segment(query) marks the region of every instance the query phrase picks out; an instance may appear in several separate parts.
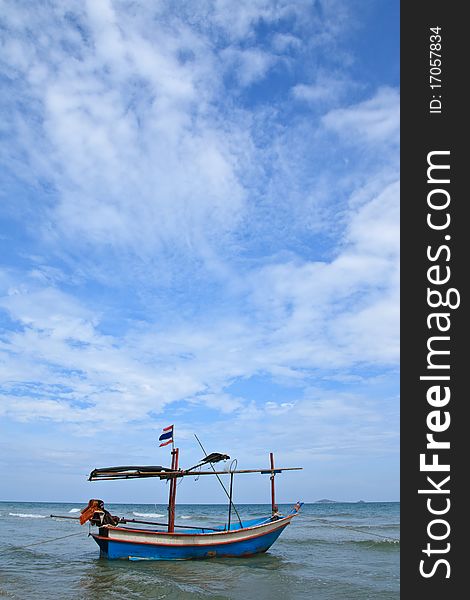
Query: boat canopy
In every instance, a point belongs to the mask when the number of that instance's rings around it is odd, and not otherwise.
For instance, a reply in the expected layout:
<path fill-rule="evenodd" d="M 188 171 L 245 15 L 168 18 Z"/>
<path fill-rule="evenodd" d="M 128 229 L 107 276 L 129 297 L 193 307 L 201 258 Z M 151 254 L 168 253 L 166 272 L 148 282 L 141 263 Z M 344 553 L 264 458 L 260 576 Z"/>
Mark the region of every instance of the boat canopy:
<path fill-rule="evenodd" d="M 110 467 L 94 469 L 89 476 L 90 481 L 101 479 L 119 479 L 140 478 L 162 476 L 162 478 L 166 472 L 171 472 L 171 469 L 163 466 L 118 466 L 114 467 Z"/>
<path fill-rule="evenodd" d="M 299 467 L 260 469 L 232 470 L 222 471 L 199 471 L 179 469 L 175 470 L 159 466 L 123 466 L 119 467 L 111 467 L 95 469 L 89 475 L 89 481 L 103 480 L 126 479 L 156 477 L 162 479 L 172 479 L 187 476 L 214 475 L 225 475 L 236 474 L 257 473 L 273 475 L 283 471 L 300 470 L 302 469 Z"/>

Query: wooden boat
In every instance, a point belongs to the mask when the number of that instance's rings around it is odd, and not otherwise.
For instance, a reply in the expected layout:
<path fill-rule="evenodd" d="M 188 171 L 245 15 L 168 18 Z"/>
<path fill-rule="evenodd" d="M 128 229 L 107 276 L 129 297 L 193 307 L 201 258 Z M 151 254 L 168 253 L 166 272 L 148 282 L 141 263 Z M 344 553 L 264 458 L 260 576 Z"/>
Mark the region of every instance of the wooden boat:
<path fill-rule="evenodd" d="M 230 457 L 216 453 L 210 454 L 197 465 L 186 470 L 178 468 L 179 448 L 173 448 L 171 468 L 129 466 L 94 469 L 89 476 L 89 481 L 155 477 L 169 482 L 168 523 L 161 523 L 115 517 L 106 510 L 101 500 L 91 500 L 86 508 L 82 510 L 80 520 L 82 524 L 89 522 L 98 528 L 98 532 L 90 534 L 99 546 L 101 556 L 110 559 L 147 560 L 178 560 L 223 557 L 244 557 L 267 551 L 300 510 L 302 503 L 298 502 L 288 514 L 281 515 L 275 502 L 274 478 L 277 473 L 298 468 L 275 468 L 273 454 L 270 454 L 270 469 L 258 469 L 217 471 L 212 464 Z M 175 525 L 176 485 L 179 477 L 215 475 L 226 492 L 229 502 L 227 524 L 213 527 L 187 527 Z M 249 473 L 269 474 L 271 482 L 271 515 L 259 519 L 242 520 L 232 500 L 234 475 Z M 230 486 L 228 492 L 221 480 L 221 476 L 230 476 Z M 239 522 L 233 522 L 233 512 L 237 517 Z M 208 464 L 212 470 L 201 470 Z"/>

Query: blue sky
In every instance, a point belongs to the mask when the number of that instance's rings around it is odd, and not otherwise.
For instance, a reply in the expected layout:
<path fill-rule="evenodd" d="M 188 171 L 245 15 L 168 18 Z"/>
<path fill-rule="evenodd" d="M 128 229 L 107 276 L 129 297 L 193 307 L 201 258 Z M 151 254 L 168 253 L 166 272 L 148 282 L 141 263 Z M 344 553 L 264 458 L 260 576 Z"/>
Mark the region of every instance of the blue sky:
<path fill-rule="evenodd" d="M 196 432 L 209 450 L 231 454 L 242 468 L 264 466 L 273 450 L 278 464 L 304 467 L 304 471 L 279 477 L 278 500 L 398 500 L 398 326 L 399 56 L 398 1 L 271 1 L 69 2 L 1 2 L 1 133 L 0 402 L 2 499 L 85 501 L 92 496 L 114 501 L 163 502 L 167 488 L 149 481 L 90 484 L 84 478 L 93 467 L 121 464 L 168 464 L 168 452 L 156 444 L 161 428 L 174 422 L 184 465 L 192 465 L 202 456 L 193 436 Z M 238 502 L 268 501 L 268 480 L 248 475 L 236 485 Z M 178 490 L 181 502 L 223 502 L 215 483 L 201 481 Z"/>

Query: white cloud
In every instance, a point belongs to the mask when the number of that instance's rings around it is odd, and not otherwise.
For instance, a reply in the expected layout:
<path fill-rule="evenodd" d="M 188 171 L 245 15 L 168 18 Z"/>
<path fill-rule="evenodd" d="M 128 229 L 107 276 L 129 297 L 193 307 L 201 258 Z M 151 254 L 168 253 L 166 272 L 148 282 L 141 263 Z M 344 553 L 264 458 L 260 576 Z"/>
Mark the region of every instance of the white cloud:
<path fill-rule="evenodd" d="M 356 246 L 359 252 L 369 256 L 397 256 L 399 249 L 399 205 L 398 201 L 399 195 L 399 184 L 396 182 L 389 185 L 374 198 L 354 213 L 349 224 L 347 236 L 348 241 Z"/>
<path fill-rule="evenodd" d="M 159 411 L 168 403 L 183 400 L 200 403 L 226 413 L 246 409 L 246 402 L 222 391 L 235 378 L 263 374 L 297 380 L 299 369 L 320 369 L 334 374 L 340 368 L 344 373 L 360 365 L 396 365 L 398 358 L 398 185 L 394 184 L 359 206 L 353 205 L 341 252 L 330 262 L 285 263 L 256 269 L 246 282 L 255 311 L 244 318 L 227 316 L 175 326 L 147 325 L 143 328 L 136 324 L 120 338 L 99 333 L 100 315 L 81 306 L 76 300 L 53 288 L 24 284 L 3 298 L 1 306 L 25 328 L 4 338 L 3 348 L 10 353 L 7 370 L 17 385 L 41 379 L 43 384 L 67 384 L 72 390 L 61 399 L 70 403 L 69 412 L 57 412 L 64 420 L 94 422 L 95 426 L 117 426 L 123 413 L 138 420 L 144 419 L 148 411 Z M 53 406 L 45 392 L 46 401 L 36 405 L 35 415 L 50 416 Z M 14 402 L 16 414 L 32 413 L 26 397 L 22 402 Z M 108 410 L 119 411 L 119 419 L 109 419 Z M 85 401 L 92 406 L 73 407 L 73 401 Z M 78 371 L 79 375 L 70 377 L 67 370 Z M 280 412 L 273 404 L 271 412 Z"/>
<path fill-rule="evenodd" d="M 286 367 L 289 363 L 308 368 L 348 368 L 355 364 L 366 363 L 396 364 L 398 357 L 399 322 L 398 317 L 398 246 L 399 242 L 398 187 L 396 182 L 361 206 L 352 209 L 349 224 L 345 233 L 343 249 L 331 262 L 288 263 L 266 267 L 257 273 L 253 285 L 254 302 L 259 306 L 258 318 L 272 330 L 271 342 L 275 340 L 277 349 L 272 352 Z"/>
<path fill-rule="evenodd" d="M 87 239 L 92 245 L 125 248 L 145 257 L 168 244 L 181 245 L 202 256 L 206 253 L 207 238 L 217 238 L 235 227 L 244 204 L 245 194 L 237 173 L 246 162 L 238 150 L 239 135 L 225 117 L 225 124 L 210 106 L 222 81 L 223 70 L 217 68 L 217 58 L 204 39 L 177 20 L 171 32 L 156 23 L 152 39 L 146 35 L 144 22 L 132 18 L 122 27 L 127 15 L 115 11 L 110 3 L 89 2 L 86 13 L 76 15 L 88 40 L 80 45 L 79 57 L 64 50 L 64 45 L 74 45 L 77 29 L 65 20 L 58 28 L 53 21 L 46 27 L 47 39 L 43 47 L 13 40 L 10 58 L 18 76 L 24 78 L 31 101 L 32 117 L 21 115 L 24 125 L 24 146 L 34 175 L 49 178 L 61 201 L 48 207 L 46 215 L 50 224 L 44 230 L 45 237 L 63 246 L 63 238 L 80 243 Z M 254 50 L 244 53 L 239 77 L 246 83 L 261 74 L 270 61 Z M 180 54 L 190 47 L 192 60 L 182 62 Z M 15 46 L 27 49 L 22 55 Z"/>
<path fill-rule="evenodd" d="M 316 103 L 335 102 L 343 96 L 352 86 L 351 82 L 347 81 L 341 73 L 336 74 L 328 72 L 320 71 L 317 75 L 314 83 L 310 84 L 301 83 L 295 85 L 292 89 L 292 93 L 295 98 L 312 104 Z"/>
<path fill-rule="evenodd" d="M 273 36 L 272 43 L 273 49 L 281 53 L 292 48 L 296 49 L 302 46 L 302 41 L 298 37 L 291 34 L 282 33 L 278 33 Z"/>
<path fill-rule="evenodd" d="M 247 86 L 262 79 L 268 71 L 275 63 L 277 59 L 274 55 L 258 49 L 254 48 L 243 50 L 231 48 L 226 48 L 221 53 L 226 70 L 233 69 L 241 86 Z"/>
<path fill-rule="evenodd" d="M 302 1 L 293 4 L 287 0 L 282 0 L 278 2 L 273 2 L 269 0 L 244 0 L 238 3 L 236 12 L 233 9 L 233 3 L 229 0 L 217 0 L 210 4 L 213 11 L 212 16 L 214 23 L 220 27 L 231 39 L 240 40 L 244 40 L 252 35 L 254 27 L 261 21 L 268 22 L 274 22 L 290 16 L 301 15 L 303 16 L 307 14 L 306 7 L 308 4 Z"/>
<path fill-rule="evenodd" d="M 373 98 L 347 108 L 341 108 L 331 111 L 323 118 L 323 122 L 326 127 L 335 131 L 342 137 L 353 137 L 357 143 L 357 138 L 370 142 L 381 143 L 385 142 L 393 144 L 398 142 L 399 128 L 399 101 L 397 89 L 382 87 Z"/>

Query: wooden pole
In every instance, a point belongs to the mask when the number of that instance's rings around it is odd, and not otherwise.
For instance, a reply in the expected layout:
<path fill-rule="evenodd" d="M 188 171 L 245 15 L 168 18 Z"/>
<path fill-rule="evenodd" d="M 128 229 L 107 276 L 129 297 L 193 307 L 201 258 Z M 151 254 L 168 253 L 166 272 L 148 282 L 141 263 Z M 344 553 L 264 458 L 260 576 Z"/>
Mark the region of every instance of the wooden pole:
<path fill-rule="evenodd" d="M 172 499 L 173 489 L 174 479 L 172 478 L 169 483 L 169 494 L 167 512 L 168 510 L 168 532 L 170 532 L 171 514 Z M 174 449 L 172 449 L 171 454 L 171 470 L 174 470 L 175 454 Z"/>
<path fill-rule="evenodd" d="M 177 478 L 173 477 L 170 481 L 169 501 L 168 512 L 169 512 L 168 519 L 168 532 L 170 533 L 174 532 L 175 526 L 175 512 L 176 496 Z M 178 468 L 178 461 L 179 449 L 175 448 L 172 452 L 172 470 L 176 471 Z"/>
<path fill-rule="evenodd" d="M 275 473 L 273 472 L 270 477 L 271 483 L 271 493 L 272 513 L 273 515 L 278 512 L 278 506 L 276 505 L 275 498 L 275 486 L 274 481 Z M 274 457 L 272 452 L 270 452 L 270 466 L 271 470 L 274 470 Z"/>
<path fill-rule="evenodd" d="M 231 512 L 233 501 L 232 502 L 233 485 L 233 481 L 234 475 L 232 471 L 230 478 L 229 497 L 229 503 L 228 524 L 228 529 L 230 532 L 231 518 Z"/>

